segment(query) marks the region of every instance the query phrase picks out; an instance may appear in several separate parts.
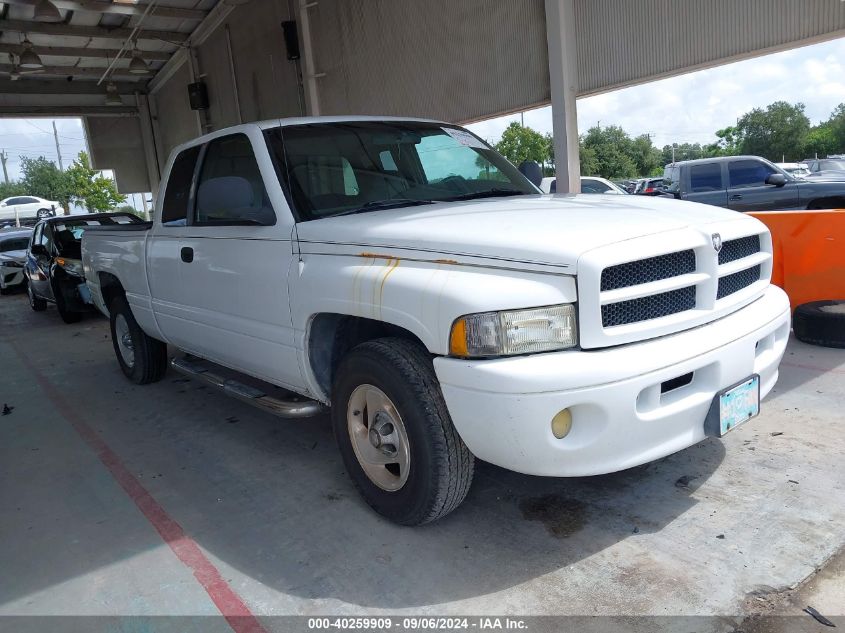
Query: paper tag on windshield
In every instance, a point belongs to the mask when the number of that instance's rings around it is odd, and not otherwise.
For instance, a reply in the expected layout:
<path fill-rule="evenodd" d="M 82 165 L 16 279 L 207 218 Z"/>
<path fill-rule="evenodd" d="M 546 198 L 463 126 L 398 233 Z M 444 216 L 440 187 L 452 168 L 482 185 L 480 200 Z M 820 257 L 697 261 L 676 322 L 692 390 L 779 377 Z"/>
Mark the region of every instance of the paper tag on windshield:
<path fill-rule="evenodd" d="M 442 127 L 442 130 L 462 145 L 473 148 L 488 149 L 481 141 L 471 134 L 463 130 Z"/>

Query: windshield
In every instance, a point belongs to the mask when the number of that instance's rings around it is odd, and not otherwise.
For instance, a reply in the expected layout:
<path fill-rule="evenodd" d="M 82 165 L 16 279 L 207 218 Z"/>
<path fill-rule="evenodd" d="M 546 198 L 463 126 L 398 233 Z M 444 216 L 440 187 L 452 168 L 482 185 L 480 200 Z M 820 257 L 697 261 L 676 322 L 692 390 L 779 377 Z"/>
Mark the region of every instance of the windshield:
<path fill-rule="evenodd" d="M 8 238 L 0 241 L 0 252 L 18 251 L 27 249 L 29 241 L 29 237 L 18 237 L 14 238 Z"/>
<path fill-rule="evenodd" d="M 820 163 L 820 170 L 840 170 L 845 171 L 845 160 L 821 160 Z"/>
<path fill-rule="evenodd" d="M 268 129 L 265 135 L 279 177 L 300 222 L 338 215 L 435 202 L 512 195 L 539 194 L 538 190 L 507 160 L 472 134 L 460 128 L 422 122 L 345 122 L 312 124 Z"/>
<path fill-rule="evenodd" d="M 53 223 L 52 227 L 55 242 L 59 255 L 76 260 L 81 258 L 81 238 L 87 228 L 93 226 L 102 226 L 118 224 L 132 224 L 141 222 L 140 218 L 130 214 L 115 216 L 77 220 L 69 220 Z"/>
<path fill-rule="evenodd" d="M 680 179 L 680 167 L 673 164 L 665 167 L 662 181 L 662 185 L 665 190 L 669 192 L 675 192 L 679 191 Z"/>

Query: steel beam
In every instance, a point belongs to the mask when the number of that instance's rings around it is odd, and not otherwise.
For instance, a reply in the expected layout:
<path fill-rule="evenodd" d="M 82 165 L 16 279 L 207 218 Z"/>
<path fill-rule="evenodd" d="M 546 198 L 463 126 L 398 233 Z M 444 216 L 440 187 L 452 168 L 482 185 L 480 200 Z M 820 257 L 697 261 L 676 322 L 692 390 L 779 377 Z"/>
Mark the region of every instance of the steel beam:
<path fill-rule="evenodd" d="M 117 27 L 113 28 L 101 26 L 83 26 L 68 24 L 59 24 L 19 20 L 0 19 L 0 32 L 10 31 L 22 33 L 91 38 L 106 38 L 122 40 L 126 40 L 132 32 L 131 28 Z M 186 41 L 189 37 L 189 33 L 170 31 L 159 31 L 142 29 L 138 36 L 140 40 L 157 40 L 178 43 Z"/>

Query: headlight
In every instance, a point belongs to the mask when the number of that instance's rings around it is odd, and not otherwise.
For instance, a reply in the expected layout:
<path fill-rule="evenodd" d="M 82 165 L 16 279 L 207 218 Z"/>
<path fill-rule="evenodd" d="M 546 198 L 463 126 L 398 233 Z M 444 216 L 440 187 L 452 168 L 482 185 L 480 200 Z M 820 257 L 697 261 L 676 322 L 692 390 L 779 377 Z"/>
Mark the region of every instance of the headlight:
<path fill-rule="evenodd" d="M 56 263 L 67 272 L 83 278 L 84 274 L 82 263 L 80 260 L 63 258 L 56 258 Z"/>
<path fill-rule="evenodd" d="M 572 347 L 578 344 L 575 310 L 572 304 L 538 308 L 474 314 L 461 317 L 454 322 L 450 335 L 450 355 L 463 357 L 481 357 L 514 355 L 558 350 Z"/>

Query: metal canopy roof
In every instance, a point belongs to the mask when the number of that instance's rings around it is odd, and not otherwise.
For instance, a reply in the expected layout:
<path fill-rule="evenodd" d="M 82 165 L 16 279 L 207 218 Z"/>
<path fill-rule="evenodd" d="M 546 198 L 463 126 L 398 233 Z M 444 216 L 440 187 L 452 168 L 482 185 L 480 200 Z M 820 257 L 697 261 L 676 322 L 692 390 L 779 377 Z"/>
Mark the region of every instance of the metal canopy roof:
<path fill-rule="evenodd" d="M 40 21 L 35 18 L 38 0 L 3 0 L 0 4 L 0 94 L 8 97 L 0 102 L 0 114 L 15 105 L 8 100 L 9 95 L 44 94 L 44 107 L 53 106 L 51 112 L 66 105 L 88 103 L 95 111 L 104 106 L 108 81 L 114 81 L 119 94 L 127 95 L 136 91 L 145 92 L 147 83 L 183 44 L 217 2 L 217 0 L 144 0 L 49 0 L 61 16 L 59 21 Z M 33 69 L 20 67 L 24 38 L 32 43 L 32 49 L 40 58 L 43 68 Z M 146 74 L 134 74 L 128 71 L 134 45 L 150 71 Z M 126 106 L 134 107 L 134 101 L 126 99 Z M 105 79 L 104 74 L 111 64 L 112 70 Z M 115 59 L 123 47 L 120 59 Z M 86 101 L 85 94 L 93 96 Z"/>

